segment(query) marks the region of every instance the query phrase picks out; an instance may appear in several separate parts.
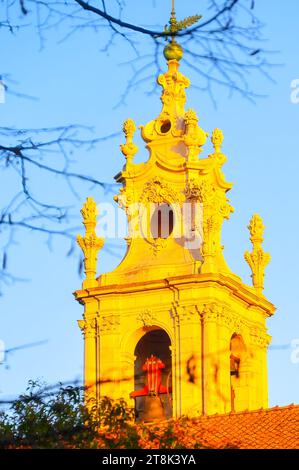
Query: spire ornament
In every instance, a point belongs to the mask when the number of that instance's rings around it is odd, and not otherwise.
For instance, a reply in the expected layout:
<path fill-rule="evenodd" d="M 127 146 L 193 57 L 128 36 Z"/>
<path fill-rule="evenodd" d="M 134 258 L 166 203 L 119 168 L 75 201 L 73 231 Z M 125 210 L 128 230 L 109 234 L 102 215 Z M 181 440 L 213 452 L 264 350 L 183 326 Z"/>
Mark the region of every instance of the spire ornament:
<path fill-rule="evenodd" d="M 77 237 L 77 242 L 84 254 L 84 263 L 86 279 L 83 282 L 83 288 L 92 287 L 97 286 L 96 276 L 97 260 L 97 254 L 104 244 L 104 239 L 97 236 L 95 230 L 98 212 L 96 204 L 92 197 L 88 197 L 81 210 L 81 213 L 83 217 L 83 223 L 85 227 L 85 234 L 83 238 L 80 234 Z"/>
<path fill-rule="evenodd" d="M 224 138 L 223 132 L 219 128 L 215 128 L 212 133 L 211 140 L 212 143 L 214 147 L 215 153 L 219 153 L 221 152 L 221 148 Z"/>
<path fill-rule="evenodd" d="M 186 132 L 185 130 L 184 141 L 188 149 L 188 161 L 192 162 L 197 160 L 198 155 L 202 152 L 202 147 L 205 143 L 208 135 L 204 130 L 199 127 L 198 122 L 198 118 L 196 112 L 191 108 L 185 113 L 184 117 Z"/>
<path fill-rule="evenodd" d="M 186 95 L 185 91 L 190 85 L 190 80 L 179 71 L 180 64 L 179 62 L 183 55 L 183 49 L 175 40 L 177 33 L 192 25 L 202 17 L 197 15 L 186 18 L 177 22 L 173 0 L 172 5 L 171 17 L 169 23 L 165 28 L 164 32 L 159 35 L 171 40 L 164 49 L 164 55 L 168 63 L 168 70 L 164 73 L 159 75 L 157 79 L 157 83 L 162 86 L 163 90 L 161 97 L 162 105 L 162 110 L 158 117 L 144 126 L 140 126 L 142 138 L 148 143 L 161 138 L 180 137 L 184 134 L 185 123 L 184 122 Z M 193 152 L 195 155 L 195 147 Z"/>
<path fill-rule="evenodd" d="M 250 221 L 248 228 L 250 232 L 250 239 L 253 246 L 251 254 L 247 251 L 245 252 L 244 257 L 246 261 L 249 265 L 252 271 L 252 275 L 253 285 L 258 295 L 262 295 L 264 288 L 264 283 L 265 269 L 270 261 L 271 257 L 269 253 L 264 252 L 262 246 L 263 238 L 263 234 L 265 227 L 262 219 L 258 214 L 254 214 Z"/>
<path fill-rule="evenodd" d="M 175 0 L 172 0 L 172 7 L 171 16 L 169 21 L 169 25 L 170 26 L 166 25 L 164 30 L 163 35 L 166 39 L 171 36 L 171 40 L 165 47 L 163 53 L 166 60 L 181 60 L 183 56 L 183 49 L 181 45 L 176 42 L 175 38 L 178 32 L 183 30 L 194 24 L 203 17 L 200 15 L 195 15 L 187 17 L 183 20 L 177 21 L 176 17 L 175 8 Z"/>
<path fill-rule="evenodd" d="M 218 128 L 215 128 L 212 133 L 211 140 L 212 143 L 214 148 L 214 153 L 209 156 L 215 159 L 216 159 L 217 163 L 220 167 L 226 162 L 227 158 L 221 151 L 221 147 L 224 139 L 224 136 L 222 130 Z"/>
<path fill-rule="evenodd" d="M 120 148 L 127 161 L 126 168 L 127 169 L 131 166 L 133 159 L 134 155 L 136 154 L 138 150 L 138 146 L 133 143 L 133 138 L 136 130 L 136 126 L 134 121 L 133 120 L 129 118 L 124 122 L 123 127 L 123 131 L 125 135 L 126 140 L 125 144 L 120 145 Z"/>

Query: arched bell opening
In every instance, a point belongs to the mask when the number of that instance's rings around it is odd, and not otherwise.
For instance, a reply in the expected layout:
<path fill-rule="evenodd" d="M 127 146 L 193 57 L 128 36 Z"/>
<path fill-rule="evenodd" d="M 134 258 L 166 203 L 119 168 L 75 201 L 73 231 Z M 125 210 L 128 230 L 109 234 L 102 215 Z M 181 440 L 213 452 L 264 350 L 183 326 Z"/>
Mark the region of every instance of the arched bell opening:
<path fill-rule="evenodd" d="M 243 371 L 243 367 L 246 353 L 246 349 L 245 344 L 241 335 L 234 333 L 231 338 L 230 343 L 230 373 L 231 395 L 231 411 L 239 411 L 243 408 L 244 400 L 248 397 L 244 397 L 244 393 L 246 393 L 244 376 Z"/>
<path fill-rule="evenodd" d="M 135 348 L 134 385 L 134 391 L 130 394 L 135 400 L 135 405 L 136 419 L 147 421 L 170 418 L 172 415 L 172 393 L 171 389 L 172 379 L 171 373 L 172 369 L 171 349 L 170 351 L 171 342 L 167 333 L 162 328 L 157 328 L 146 333 L 138 342 Z"/>
<path fill-rule="evenodd" d="M 162 204 L 155 204 L 152 209 L 152 213 L 150 221 L 150 230 L 151 234 L 154 239 L 162 238 L 166 239 L 172 234 L 174 227 L 174 213 L 173 208 L 168 204 L 164 203 Z"/>

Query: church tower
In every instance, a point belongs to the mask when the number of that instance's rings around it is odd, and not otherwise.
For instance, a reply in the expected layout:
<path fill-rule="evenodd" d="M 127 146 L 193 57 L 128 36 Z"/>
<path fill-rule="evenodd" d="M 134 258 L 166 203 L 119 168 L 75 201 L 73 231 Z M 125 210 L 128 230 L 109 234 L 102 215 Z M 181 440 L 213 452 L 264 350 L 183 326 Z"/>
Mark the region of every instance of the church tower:
<path fill-rule="evenodd" d="M 180 61 L 184 53 L 173 37 L 163 52 L 167 61 L 167 71 L 156 79 L 162 88 L 162 110 L 156 118 L 141 127 L 141 134 L 150 156 L 145 163 L 134 163 L 134 157 L 139 148 L 134 144 L 135 123 L 129 118 L 123 125 L 125 141 L 120 148 L 127 162 L 114 179 L 122 185 L 115 201 L 126 213 L 128 221 L 127 254 L 115 270 L 96 277 L 97 254 L 105 241 L 96 235 L 97 206 L 94 200 L 88 197 L 81 211 L 86 233 L 77 240 L 84 254 L 86 276 L 81 290 L 76 290 L 75 297 L 84 307 L 84 318 L 78 322 L 84 336 L 86 397 L 97 403 L 101 397 L 122 398 L 135 407 L 141 418 L 144 411 L 147 395 L 156 395 L 161 399 L 165 417 L 191 416 L 268 408 L 267 367 L 267 349 L 270 339 L 266 327 L 266 319 L 274 313 L 275 307 L 263 296 L 264 272 L 270 257 L 262 248 L 264 226 L 260 216 L 255 214 L 248 225 L 253 250 L 244 254 L 251 269 L 253 286 L 245 285 L 239 277 L 231 271 L 224 257 L 221 241 L 221 232 L 224 219 L 229 219 L 233 209 L 227 195 L 233 184 L 226 181 L 222 169 L 227 157 L 222 153 L 223 133 L 218 127 L 208 135 L 201 127 L 195 110 L 185 108 L 186 90 L 191 82 L 180 72 Z M 209 138 L 211 142 L 211 153 L 205 155 L 204 147 Z M 177 23 L 173 13 L 171 27 Z"/>

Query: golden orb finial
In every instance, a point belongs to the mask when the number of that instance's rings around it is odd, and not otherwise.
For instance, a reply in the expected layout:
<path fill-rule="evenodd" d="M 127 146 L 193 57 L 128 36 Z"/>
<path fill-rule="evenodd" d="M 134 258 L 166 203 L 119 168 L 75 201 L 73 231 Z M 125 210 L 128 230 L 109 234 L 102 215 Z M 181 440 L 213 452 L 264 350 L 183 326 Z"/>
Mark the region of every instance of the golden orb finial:
<path fill-rule="evenodd" d="M 176 60 L 180 61 L 182 59 L 183 55 L 183 49 L 180 44 L 177 43 L 174 38 L 165 46 L 165 47 L 163 51 L 164 56 L 168 61 L 171 60 Z"/>

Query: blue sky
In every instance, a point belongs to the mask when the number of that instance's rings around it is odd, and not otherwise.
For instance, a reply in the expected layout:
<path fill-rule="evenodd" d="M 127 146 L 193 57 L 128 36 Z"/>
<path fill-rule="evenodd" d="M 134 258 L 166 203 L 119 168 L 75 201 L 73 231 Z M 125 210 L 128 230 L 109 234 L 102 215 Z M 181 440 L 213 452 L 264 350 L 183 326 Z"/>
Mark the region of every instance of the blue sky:
<path fill-rule="evenodd" d="M 299 77 L 298 45 L 299 41 L 299 4 L 297 0 L 286 0 L 281 8 L 280 2 L 260 0 L 256 6 L 256 14 L 266 24 L 264 32 L 267 49 L 280 51 L 271 59 L 283 65 L 271 71 L 275 83 L 256 76 L 250 77 L 252 88 L 267 95 L 254 105 L 237 95 L 229 97 L 225 89 L 215 89 L 216 109 L 208 96 L 191 85 L 188 95 L 188 104 L 197 110 L 201 126 L 208 132 L 219 126 L 225 134 L 224 151 L 229 158 L 223 170 L 228 180 L 235 183 L 229 197 L 236 210 L 222 232 L 226 258 L 231 268 L 250 284 L 249 270 L 243 258 L 244 251 L 250 247 L 246 226 L 253 212 L 259 212 L 266 222 L 265 249 L 271 253 L 272 261 L 267 269 L 265 294 L 277 307 L 277 313 L 267 322 L 273 346 L 289 345 L 293 339 L 299 338 L 298 271 L 299 257 L 297 248 L 299 224 L 297 215 L 299 155 L 298 146 L 299 124 L 299 104 L 290 103 L 291 81 Z M 150 82 L 135 90 L 126 99 L 126 103 L 115 108 L 130 75 L 130 67 L 121 64 L 131 57 L 132 51 L 119 40 L 109 54 L 102 53 L 104 32 L 82 31 L 63 42 L 58 41 L 63 35 L 63 27 L 58 30 L 48 30 L 45 46 L 41 51 L 38 37 L 31 27 L 13 35 L 2 33 L 1 70 L 10 73 L 17 82 L 17 89 L 34 96 L 36 100 L 21 99 L 11 95 L 6 95 L 6 103 L 0 105 L 1 125 L 20 127 L 46 127 L 75 123 L 93 126 L 95 136 L 103 136 L 120 131 L 123 120 L 130 116 L 141 125 L 156 116 L 160 108 L 159 95 L 149 96 L 144 92 L 152 86 Z M 38 347 L 17 352 L 7 358 L 9 369 L 0 364 L 0 398 L 16 395 L 24 390 L 29 379 L 42 378 L 50 383 L 81 378 L 83 366 L 83 341 L 76 322 L 82 316 L 82 308 L 73 300 L 72 292 L 80 286 L 81 281 L 77 273 L 77 258 L 66 256 L 68 242 L 56 238 L 50 251 L 45 238 L 33 233 L 19 232 L 9 253 L 9 271 L 28 280 L 5 288 L 0 299 L 0 336 L 8 348 L 45 339 L 47 343 Z M 299 365 L 291 362 L 291 348 L 269 350 L 269 385 L 270 405 L 298 402 Z M 74 168 L 108 182 L 113 182 L 113 177 L 123 166 L 123 157 L 118 149 L 122 137 L 103 142 L 90 152 L 76 151 Z M 112 199 L 113 193 L 104 196 L 100 189 L 79 188 L 79 199 L 72 199 L 68 188 L 52 179 L 45 182 L 35 178 L 32 174 L 32 187 L 47 198 L 73 204 L 78 214 L 84 198 L 91 193 L 98 201 Z M 128 4 L 127 17 L 132 21 L 150 24 L 166 24 L 169 7 L 167 2 L 150 2 L 141 10 L 135 7 L 141 3 L 130 0 Z M 120 245 L 118 258 L 102 251 L 99 263 L 99 272 L 110 270 L 117 265 L 124 248 L 122 242 L 116 241 Z M 197 12 L 199 2 L 178 0 L 178 17 L 186 16 Z M 0 206 L 4 205 L 13 186 L 10 174 L 1 187 Z M 150 49 L 145 40 L 144 52 Z M 187 72 L 182 61 L 181 70 Z M 197 77 L 191 76 L 195 85 Z"/>

